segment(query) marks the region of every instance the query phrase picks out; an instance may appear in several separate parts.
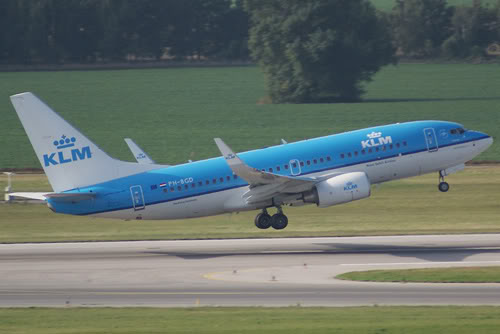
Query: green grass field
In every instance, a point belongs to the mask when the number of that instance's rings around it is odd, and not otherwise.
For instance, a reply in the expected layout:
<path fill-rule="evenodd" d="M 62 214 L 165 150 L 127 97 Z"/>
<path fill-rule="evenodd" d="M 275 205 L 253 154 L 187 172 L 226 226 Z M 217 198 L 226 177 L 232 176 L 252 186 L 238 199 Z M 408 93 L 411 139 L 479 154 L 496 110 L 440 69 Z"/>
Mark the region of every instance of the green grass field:
<path fill-rule="evenodd" d="M 19 334 L 27 333 L 46 334 L 79 333 L 128 333 L 257 333 L 261 334 L 272 333 L 341 333 L 345 334 L 374 333 L 394 334 L 399 333 L 413 334 L 420 333 L 432 334 L 436 333 L 471 334 L 469 333 L 496 334 L 500 325 L 500 307 L 470 307 L 448 306 L 446 307 L 357 307 L 335 308 L 302 308 L 298 307 L 280 308 L 193 308 L 171 309 L 147 308 L 73 308 L 64 309 L 42 308 L 18 309 L 0 309 L 0 333 Z"/>
<path fill-rule="evenodd" d="M 51 212 L 45 205 L 29 204 L 0 204 L 0 242 L 103 240 L 180 239 L 209 238 L 323 236 L 377 235 L 452 233 L 485 233 L 500 232 L 500 167 L 477 166 L 468 168 L 465 171 L 446 177 L 452 188 L 445 195 L 437 190 L 437 175 L 429 175 L 392 182 L 373 187 L 371 198 L 338 206 L 322 209 L 312 206 L 285 209 L 290 221 L 289 225 L 284 231 L 266 230 L 262 231 L 254 227 L 253 220 L 256 212 L 252 212 L 195 219 L 170 221 L 125 221 L 63 215 Z M 15 191 L 38 191 L 49 190 L 45 176 L 15 176 L 13 186 Z M 5 175 L 0 177 L 0 187 L 5 187 Z"/>
<path fill-rule="evenodd" d="M 411 282 L 446 283 L 500 283 L 500 267 L 463 267 L 459 268 L 427 268 L 417 269 L 395 270 L 375 270 L 345 273 L 337 276 L 338 279 L 361 281 L 392 282 Z"/>
<path fill-rule="evenodd" d="M 33 91 L 112 156 L 129 161 L 133 158 L 122 138 L 131 137 L 157 161 L 163 163 L 181 163 L 189 159 L 197 160 L 220 155 L 212 139 L 220 136 L 236 150 L 240 151 L 278 144 L 281 138 L 292 141 L 377 125 L 421 119 L 438 119 L 462 122 L 466 127 L 486 132 L 496 137 L 500 135 L 500 66 L 495 64 L 474 65 L 468 64 L 403 64 L 384 68 L 366 88 L 365 102 L 345 104 L 303 104 L 263 105 L 256 102 L 266 95 L 264 78 L 257 67 L 195 68 L 99 71 L 21 72 L 0 73 L 0 168 L 41 168 L 10 102 L 9 95 L 25 91 Z M 478 160 L 500 160 L 500 145 L 497 140 L 491 148 L 480 156 Z"/>

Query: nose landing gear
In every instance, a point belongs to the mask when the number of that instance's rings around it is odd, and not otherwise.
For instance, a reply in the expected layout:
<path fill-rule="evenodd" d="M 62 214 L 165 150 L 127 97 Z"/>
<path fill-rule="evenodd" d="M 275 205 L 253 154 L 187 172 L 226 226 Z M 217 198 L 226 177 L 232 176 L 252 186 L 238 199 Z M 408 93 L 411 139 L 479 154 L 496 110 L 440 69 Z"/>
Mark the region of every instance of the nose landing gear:
<path fill-rule="evenodd" d="M 270 226 L 277 230 L 281 230 L 287 227 L 288 223 L 288 219 L 286 215 L 282 211 L 281 206 L 277 206 L 278 212 L 271 216 L 268 214 L 267 209 L 265 209 L 255 217 L 255 224 L 257 228 L 262 229 L 268 229 Z"/>
<path fill-rule="evenodd" d="M 440 181 L 438 185 L 438 189 L 442 192 L 446 192 L 448 191 L 450 187 L 448 183 L 444 181 L 444 177 L 442 173 L 442 171 L 440 171 L 439 174 L 439 181 Z"/>

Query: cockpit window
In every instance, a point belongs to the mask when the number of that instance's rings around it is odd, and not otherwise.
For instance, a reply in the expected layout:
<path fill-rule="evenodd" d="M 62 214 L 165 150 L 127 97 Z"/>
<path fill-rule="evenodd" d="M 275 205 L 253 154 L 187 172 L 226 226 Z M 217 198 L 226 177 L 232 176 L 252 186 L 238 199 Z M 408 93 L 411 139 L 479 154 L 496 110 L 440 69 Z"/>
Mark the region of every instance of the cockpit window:
<path fill-rule="evenodd" d="M 454 129 L 451 129 L 450 132 L 452 135 L 461 134 L 465 133 L 466 130 L 463 128 L 458 128 Z"/>

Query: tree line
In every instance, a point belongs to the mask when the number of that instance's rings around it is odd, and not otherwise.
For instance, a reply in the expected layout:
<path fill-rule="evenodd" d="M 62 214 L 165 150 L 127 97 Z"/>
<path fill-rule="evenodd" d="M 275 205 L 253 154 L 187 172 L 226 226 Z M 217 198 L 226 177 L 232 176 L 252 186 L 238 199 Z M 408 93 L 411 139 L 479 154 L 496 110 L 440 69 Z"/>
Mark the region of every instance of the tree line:
<path fill-rule="evenodd" d="M 481 57 L 486 56 L 486 47 L 495 42 L 500 42 L 500 0 L 493 6 L 484 3 L 480 0 L 473 0 L 470 6 L 448 6 L 447 0 L 397 0 L 396 4 L 389 16 L 392 26 L 394 42 L 401 54 L 407 57 L 420 58 L 431 58 L 435 57 L 454 58 Z"/>
<path fill-rule="evenodd" d="M 275 19 L 279 22 L 285 22 L 283 15 L 297 19 L 297 12 L 283 12 L 271 17 L 266 17 L 266 5 L 280 2 L 272 0 L 267 4 L 257 0 L 140 0 L 1 0 L 0 5 L 0 64 L 60 63 L 85 63 L 136 60 L 234 59 L 247 60 L 250 54 L 248 46 L 249 30 L 264 21 Z M 397 0 L 392 12 L 380 12 L 376 13 L 390 28 L 388 36 L 400 56 L 412 58 L 428 58 L 437 57 L 460 58 L 484 56 L 486 46 L 500 40 L 500 1 L 494 6 L 487 6 L 479 0 L 474 0 L 470 6 L 449 6 L 446 0 Z M 332 0 L 335 12 L 331 15 L 331 20 L 342 20 L 342 13 L 353 10 L 346 0 Z M 301 34 L 308 34 L 307 29 L 319 24 L 319 18 L 306 16 L 308 21 L 302 20 L 303 28 L 299 29 Z M 304 1 L 304 5 L 293 4 L 300 14 L 299 6 L 313 6 L 314 1 Z M 254 18 L 251 25 L 250 17 Z"/>
<path fill-rule="evenodd" d="M 215 58 L 230 59 L 248 59 L 248 18 L 240 0 L 192 0 L 186 1 L 168 0 L 3 0 L 0 3 L 0 63 L 9 64 L 56 63 L 86 63 L 116 61 L 123 61 L 127 59 L 145 60 L 176 59 L 188 57 L 199 59 Z"/>

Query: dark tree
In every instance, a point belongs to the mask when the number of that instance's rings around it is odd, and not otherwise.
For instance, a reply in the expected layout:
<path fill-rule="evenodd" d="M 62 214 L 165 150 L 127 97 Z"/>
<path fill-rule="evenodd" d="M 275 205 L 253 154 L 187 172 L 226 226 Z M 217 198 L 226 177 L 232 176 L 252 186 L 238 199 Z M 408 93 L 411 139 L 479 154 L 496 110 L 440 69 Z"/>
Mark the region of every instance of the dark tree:
<path fill-rule="evenodd" d="M 472 56 L 479 57 L 484 56 L 486 48 L 490 43 L 499 41 L 500 33 L 500 26 L 499 22 L 500 16 L 500 9 L 497 13 L 497 8 L 490 8 L 482 5 L 481 1 L 475 0 L 471 7 L 461 6 L 457 7 L 452 18 L 452 28 L 453 34 L 443 43 L 443 51 L 446 56 L 458 58 L 463 58 Z M 497 6 L 500 8 L 500 1 Z"/>
<path fill-rule="evenodd" d="M 271 99 L 275 103 L 289 102 L 294 103 L 357 100 L 363 92 L 360 84 L 369 80 L 382 66 L 395 62 L 394 50 L 390 31 L 387 22 L 377 16 L 375 9 L 369 0 L 317 0 L 313 1 L 291 0 L 246 0 L 245 6 L 250 15 L 251 24 L 249 46 L 253 58 L 259 63 L 266 77 Z"/>
<path fill-rule="evenodd" d="M 451 34 L 451 18 L 453 11 L 452 7 L 448 7 L 446 0 L 398 0 L 394 8 L 392 14 L 392 21 L 394 28 L 394 33 L 396 42 L 406 56 L 412 56 L 423 57 L 434 56 L 439 53 L 441 45 Z"/>

